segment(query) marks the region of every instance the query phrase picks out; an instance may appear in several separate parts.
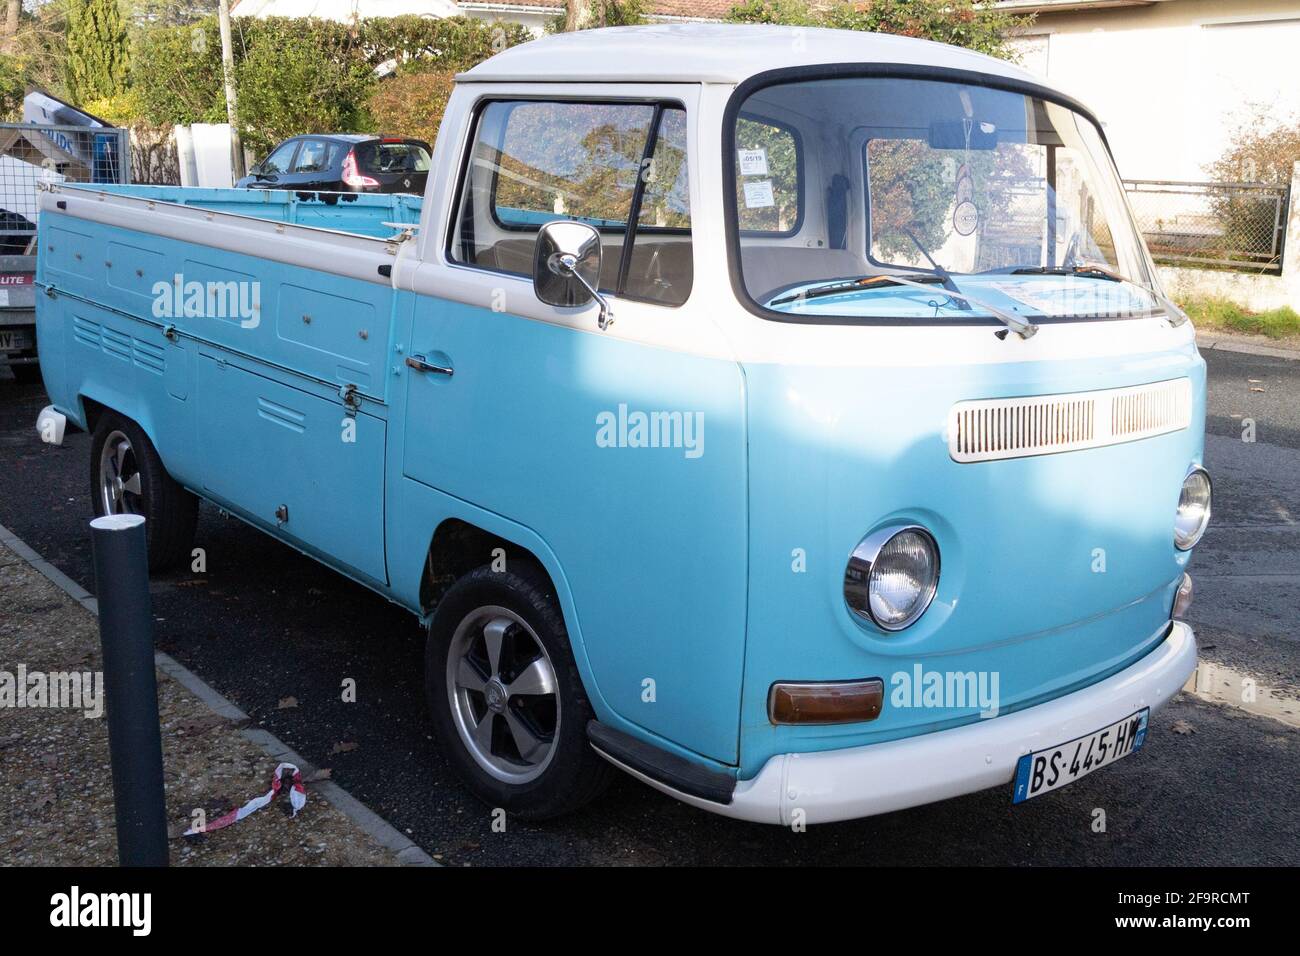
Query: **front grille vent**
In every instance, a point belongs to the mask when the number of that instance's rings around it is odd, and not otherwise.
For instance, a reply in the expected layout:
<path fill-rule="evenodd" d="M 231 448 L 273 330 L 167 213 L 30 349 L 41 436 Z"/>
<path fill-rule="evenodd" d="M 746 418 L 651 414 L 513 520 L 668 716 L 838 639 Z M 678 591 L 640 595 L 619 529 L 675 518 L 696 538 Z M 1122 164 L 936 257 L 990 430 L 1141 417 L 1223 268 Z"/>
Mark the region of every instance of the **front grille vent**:
<path fill-rule="evenodd" d="M 1192 400 L 1190 380 L 1183 378 L 1132 387 L 1058 395 L 967 401 L 954 405 L 949 415 L 947 440 L 951 457 L 957 462 L 968 463 L 1059 453 L 1138 440 L 1186 428 L 1190 425 Z"/>

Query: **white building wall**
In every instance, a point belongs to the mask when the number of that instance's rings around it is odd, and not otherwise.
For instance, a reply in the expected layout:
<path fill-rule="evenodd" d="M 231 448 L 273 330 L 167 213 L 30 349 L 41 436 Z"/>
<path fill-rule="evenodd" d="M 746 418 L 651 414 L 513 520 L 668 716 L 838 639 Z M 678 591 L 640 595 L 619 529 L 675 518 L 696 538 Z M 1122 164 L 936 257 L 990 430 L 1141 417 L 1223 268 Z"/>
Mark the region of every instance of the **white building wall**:
<path fill-rule="evenodd" d="M 1252 105 L 1263 106 L 1273 118 L 1300 117 L 1300 3 L 1295 0 L 1162 0 L 1146 5 L 1042 14 L 1019 42 L 1024 64 L 1089 105 L 1101 117 L 1122 175 L 1131 179 L 1201 180 L 1208 178 L 1204 167 L 1220 155 L 1234 128 L 1250 119 Z"/>
<path fill-rule="evenodd" d="M 538 38 L 545 33 L 546 25 L 564 12 L 562 7 L 526 6 L 493 3 L 489 0 L 479 3 L 460 3 L 460 12 L 464 15 L 489 22 L 498 22 L 517 23 L 526 27 Z"/>
<path fill-rule="evenodd" d="M 232 5 L 231 16 L 278 17 L 314 17 L 344 22 L 371 17 L 387 17 L 412 14 L 440 18 L 455 16 L 461 13 L 453 0 L 238 0 Z"/>

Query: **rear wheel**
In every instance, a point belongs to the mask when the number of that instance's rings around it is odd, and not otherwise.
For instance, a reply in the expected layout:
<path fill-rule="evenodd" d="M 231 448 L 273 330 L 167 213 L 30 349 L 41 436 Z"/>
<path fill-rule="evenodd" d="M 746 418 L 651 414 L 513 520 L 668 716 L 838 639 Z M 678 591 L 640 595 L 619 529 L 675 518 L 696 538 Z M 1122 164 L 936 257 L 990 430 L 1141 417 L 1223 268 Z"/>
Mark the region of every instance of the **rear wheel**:
<path fill-rule="evenodd" d="M 559 605 L 546 576 L 533 568 L 499 573 L 484 566 L 460 578 L 443 597 L 431 621 L 426 654 L 426 688 L 435 729 L 450 762 L 471 790 L 486 803 L 527 819 L 543 819 L 571 812 L 597 796 L 612 777 L 613 768 L 594 752 L 586 740 L 586 725 L 593 715 L 573 659 Z"/>
<path fill-rule="evenodd" d="M 136 423 L 114 412 L 105 411 L 96 424 L 91 445 L 91 486 L 96 516 L 115 514 L 139 514 L 146 518 L 149 571 L 159 571 L 183 562 L 190 555 L 197 518 L 198 499 L 178 483 L 167 473 L 152 443 Z"/>

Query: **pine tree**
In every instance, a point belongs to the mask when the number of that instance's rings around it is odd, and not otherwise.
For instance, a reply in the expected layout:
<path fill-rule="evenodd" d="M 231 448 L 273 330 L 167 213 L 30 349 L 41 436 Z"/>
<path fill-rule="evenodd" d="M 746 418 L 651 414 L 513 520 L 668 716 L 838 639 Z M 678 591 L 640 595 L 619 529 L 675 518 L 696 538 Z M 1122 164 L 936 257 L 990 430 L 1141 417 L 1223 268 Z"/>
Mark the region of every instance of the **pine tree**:
<path fill-rule="evenodd" d="M 126 89 L 128 72 L 128 43 L 126 25 L 118 0 L 69 0 L 67 22 L 67 84 L 69 93 L 76 105 L 120 94 Z"/>

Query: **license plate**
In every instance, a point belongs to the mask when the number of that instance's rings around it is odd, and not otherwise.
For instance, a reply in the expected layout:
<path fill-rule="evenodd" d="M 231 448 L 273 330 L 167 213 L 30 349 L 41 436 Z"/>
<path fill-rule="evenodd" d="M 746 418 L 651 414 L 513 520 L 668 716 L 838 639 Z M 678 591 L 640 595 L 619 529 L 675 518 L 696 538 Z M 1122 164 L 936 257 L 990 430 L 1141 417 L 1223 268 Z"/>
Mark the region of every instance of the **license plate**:
<path fill-rule="evenodd" d="M 1059 788 L 1137 751 L 1144 741 L 1149 717 L 1149 708 L 1145 708 L 1100 730 L 1051 748 L 1023 755 L 1018 763 L 1012 804 L 1020 803 Z"/>
<path fill-rule="evenodd" d="M 29 334 L 26 330 L 0 331 L 0 351 L 27 349 L 31 347 L 31 340 Z"/>

